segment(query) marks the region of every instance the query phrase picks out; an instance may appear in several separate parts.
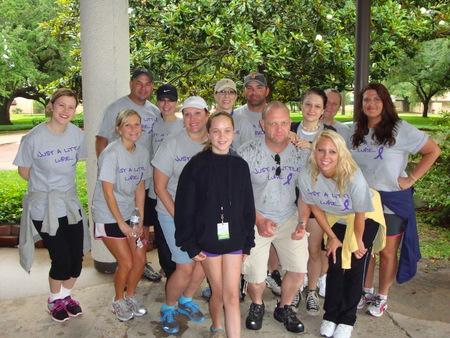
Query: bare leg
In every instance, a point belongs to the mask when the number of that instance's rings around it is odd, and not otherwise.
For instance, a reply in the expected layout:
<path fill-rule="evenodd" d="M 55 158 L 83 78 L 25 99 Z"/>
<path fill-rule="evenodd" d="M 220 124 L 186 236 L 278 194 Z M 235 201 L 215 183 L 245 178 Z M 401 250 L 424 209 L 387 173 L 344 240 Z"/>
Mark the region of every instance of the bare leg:
<path fill-rule="evenodd" d="M 386 245 L 384 249 L 380 252 L 380 260 L 379 283 L 379 294 L 388 295 L 389 289 L 395 280 L 396 272 L 397 274 L 398 262 L 397 253 L 398 249 L 402 236 L 398 236 L 394 237 L 386 237 Z"/>
<path fill-rule="evenodd" d="M 317 288 L 318 279 L 320 275 L 322 267 L 321 262 L 321 246 L 323 235 L 323 231 L 318 224 L 315 219 L 309 219 L 307 223 L 307 231 L 311 234 L 308 238 L 308 248 L 309 252 L 308 269 L 308 290 L 316 290 Z"/>
<path fill-rule="evenodd" d="M 212 321 L 212 328 L 219 329 L 223 328 L 222 324 L 222 320 L 223 298 L 223 281 L 222 270 L 223 256 L 219 256 L 217 257 L 207 257 L 202 263 L 204 270 L 210 284 L 212 292 L 211 297 L 209 300 L 209 308 Z"/>
<path fill-rule="evenodd" d="M 238 289 L 242 259 L 242 255 L 228 254 L 223 256 L 223 268 L 222 272 L 223 276 L 223 301 L 225 309 L 225 320 L 227 337 L 232 338 L 237 338 L 241 336 L 241 319 Z"/>
<path fill-rule="evenodd" d="M 290 305 L 292 302 L 295 295 L 298 291 L 303 281 L 304 273 L 297 273 L 289 271 L 284 275 L 282 286 L 281 288 L 282 290 L 280 304 L 280 308 L 284 307 L 284 305 Z"/>
<path fill-rule="evenodd" d="M 202 266 L 200 262 L 195 262 L 195 267 L 190 280 L 187 286 L 183 292 L 183 295 L 187 298 L 192 298 L 195 294 L 205 277 L 205 274 Z"/>
<path fill-rule="evenodd" d="M 364 288 L 370 289 L 373 288 L 374 284 L 374 280 L 376 261 L 376 256 L 372 255 L 371 255 L 367 272 L 364 284 Z"/>
<path fill-rule="evenodd" d="M 262 296 L 266 285 L 264 280 L 263 282 L 259 283 L 248 283 L 248 288 L 247 290 L 250 297 L 253 303 L 258 304 L 263 304 Z"/>
<path fill-rule="evenodd" d="M 115 301 L 117 300 L 124 299 L 124 292 L 130 271 L 131 271 L 133 263 L 132 260 L 132 255 L 127 239 L 102 238 L 103 241 L 108 249 L 113 255 L 118 262 L 118 266 L 114 276 L 115 297 Z"/>
<path fill-rule="evenodd" d="M 142 275 L 146 261 L 146 247 L 138 248 L 134 238 L 129 238 L 128 241 L 132 255 L 132 267 L 128 276 L 127 285 L 126 296 L 130 297 L 134 296 L 136 289 L 138 283 Z"/>

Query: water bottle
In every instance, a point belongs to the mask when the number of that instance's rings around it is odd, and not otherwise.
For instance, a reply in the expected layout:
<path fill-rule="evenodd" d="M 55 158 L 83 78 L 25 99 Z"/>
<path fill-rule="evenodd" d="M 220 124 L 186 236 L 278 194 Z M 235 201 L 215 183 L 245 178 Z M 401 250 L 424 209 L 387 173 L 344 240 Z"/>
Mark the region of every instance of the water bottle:
<path fill-rule="evenodd" d="M 139 210 L 138 208 L 135 208 L 130 218 L 130 227 L 132 227 L 135 234 L 137 234 L 137 232 L 139 228 L 140 221 Z M 137 238 L 136 243 L 136 245 L 140 248 L 144 247 L 143 246 L 143 244 L 140 238 Z"/>

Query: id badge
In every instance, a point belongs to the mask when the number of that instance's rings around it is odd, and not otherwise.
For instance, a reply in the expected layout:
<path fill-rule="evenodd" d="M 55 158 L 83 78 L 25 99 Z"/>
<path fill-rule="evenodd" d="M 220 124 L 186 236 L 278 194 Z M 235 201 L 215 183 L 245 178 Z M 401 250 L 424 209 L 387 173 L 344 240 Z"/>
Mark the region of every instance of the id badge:
<path fill-rule="evenodd" d="M 221 223 L 217 223 L 217 229 L 218 239 L 221 240 L 228 239 L 230 238 L 229 229 L 229 223 L 227 222 L 219 222 Z"/>

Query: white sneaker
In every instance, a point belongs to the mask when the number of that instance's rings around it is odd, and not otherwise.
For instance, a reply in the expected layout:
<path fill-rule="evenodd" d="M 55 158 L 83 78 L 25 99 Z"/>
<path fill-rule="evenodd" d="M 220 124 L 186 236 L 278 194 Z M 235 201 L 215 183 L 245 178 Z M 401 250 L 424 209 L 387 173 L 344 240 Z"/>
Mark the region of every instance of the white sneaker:
<path fill-rule="evenodd" d="M 318 281 L 318 285 L 319 293 L 318 291 L 319 296 L 324 298 L 325 297 L 326 289 L 326 274 L 323 274 L 325 275 L 319 277 Z"/>
<path fill-rule="evenodd" d="M 375 295 L 371 293 L 367 293 L 363 292 L 362 296 L 357 306 L 357 309 L 362 309 L 367 305 L 371 305 L 375 297 Z"/>
<path fill-rule="evenodd" d="M 381 299 L 378 294 L 373 300 L 371 305 L 369 306 L 368 307 L 366 313 L 376 317 L 380 317 L 382 316 L 384 311 L 387 310 L 387 300 L 385 299 Z"/>
<path fill-rule="evenodd" d="M 336 338 L 350 338 L 353 330 L 353 326 L 344 324 L 341 324 L 337 325 L 336 329 L 335 329 L 333 337 Z"/>
<path fill-rule="evenodd" d="M 321 324 L 320 330 L 320 334 L 323 336 L 328 337 L 332 337 L 335 331 L 337 325 L 333 322 L 325 320 L 323 320 Z"/>

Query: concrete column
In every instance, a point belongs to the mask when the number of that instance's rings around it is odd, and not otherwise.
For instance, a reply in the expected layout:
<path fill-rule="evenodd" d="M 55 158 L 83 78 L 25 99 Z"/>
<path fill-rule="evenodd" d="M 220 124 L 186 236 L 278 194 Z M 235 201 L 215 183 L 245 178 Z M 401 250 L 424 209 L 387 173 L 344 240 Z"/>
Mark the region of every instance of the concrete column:
<path fill-rule="evenodd" d="M 129 27 L 128 0 L 80 0 L 81 41 L 83 101 L 85 134 L 88 148 L 87 171 L 87 178 L 89 201 L 89 210 L 92 204 L 92 198 L 97 178 L 97 160 L 95 150 L 95 136 L 106 106 L 118 98 L 129 93 L 130 66 L 129 45 Z M 97 270 L 104 272 L 114 272 L 116 267 L 116 261 L 101 241 L 93 239 L 93 227 L 92 216 L 90 216 L 90 224 L 92 244 L 92 254 Z"/>
<path fill-rule="evenodd" d="M 354 101 L 356 105 L 358 95 L 368 82 L 369 74 L 369 58 L 370 36 L 370 18 L 371 0 L 356 0 L 356 7 L 357 14 L 356 21 L 356 28 L 355 71 L 354 96 Z M 354 108 L 354 121 L 356 118 L 358 113 Z"/>

